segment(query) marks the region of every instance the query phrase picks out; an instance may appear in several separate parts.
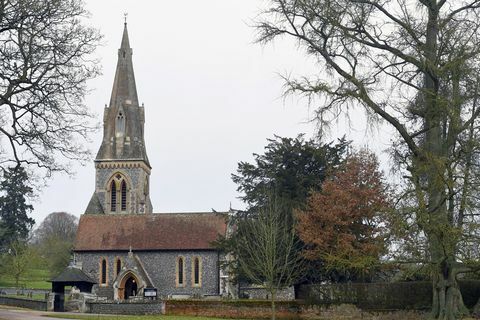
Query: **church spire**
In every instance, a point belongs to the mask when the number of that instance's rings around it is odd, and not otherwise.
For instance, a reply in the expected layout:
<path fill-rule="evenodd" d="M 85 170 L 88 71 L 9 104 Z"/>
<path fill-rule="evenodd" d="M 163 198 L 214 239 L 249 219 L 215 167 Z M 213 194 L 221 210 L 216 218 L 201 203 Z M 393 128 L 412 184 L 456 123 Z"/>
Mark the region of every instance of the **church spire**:
<path fill-rule="evenodd" d="M 125 23 L 120 47 L 118 51 L 118 61 L 109 105 L 105 106 L 103 121 L 104 128 L 102 143 L 95 159 L 96 169 L 96 186 L 95 191 L 86 210 L 87 214 L 140 214 L 152 212 L 152 206 L 149 195 L 149 181 L 151 169 L 147 155 L 144 138 L 144 126 L 145 120 L 144 107 L 139 105 L 135 81 L 132 59 L 132 50 L 130 46 L 127 27 Z"/>
<path fill-rule="evenodd" d="M 124 103 L 129 104 L 138 105 L 138 100 L 133 65 L 132 58 L 133 52 L 130 46 L 127 27 L 127 23 L 125 21 L 121 45 L 118 51 L 118 60 L 110 102 L 110 107 L 114 107 Z"/>
<path fill-rule="evenodd" d="M 109 105 L 104 109 L 104 136 L 102 144 L 95 160 L 141 160 L 149 167 L 149 162 L 146 152 L 144 140 L 144 107 L 139 105 L 136 86 L 132 58 L 133 53 L 129 41 L 127 26 L 125 21 L 121 45 L 118 51 L 118 61 Z"/>

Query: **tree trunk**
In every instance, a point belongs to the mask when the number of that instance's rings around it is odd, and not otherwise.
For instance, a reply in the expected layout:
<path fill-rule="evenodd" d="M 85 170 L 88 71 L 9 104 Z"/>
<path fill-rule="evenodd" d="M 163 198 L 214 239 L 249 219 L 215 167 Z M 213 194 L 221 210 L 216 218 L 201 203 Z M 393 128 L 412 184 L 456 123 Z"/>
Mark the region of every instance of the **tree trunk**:
<path fill-rule="evenodd" d="M 480 318 L 480 297 L 473 309 L 472 316 L 475 317 Z"/>
<path fill-rule="evenodd" d="M 276 292 L 274 291 L 272 291 L 270 297 L 271 295 L 271 319 L 274 320 L 276 319 L 276 308 L 275 304 L 276 296 Z"/>
<path fill-rule="evenodd" d="M 454 228 L 453 221 L 449 221 L 445 180 L 447 175 L 448 141 L 442 129 L 448 116 L 443 109 L 439 98 L 440 79 L 436 71 L 438 60 L 439 13 L 440 8 L 436 0 L 430 0 L 426 6 L 428 10 L 428 19 L 425 32 L 426 37 L 424 53 L 427 69 L 425 73 L 423 94 L 425 115 L 424 120 L 425 135 L 424 146 L 425 153 L 418 158 L 420 166 L 418 170 L 422 179 L 426 179 L 426 185 L 427 207 L 422 209 L 424 215 L 423 228 L 428 237 L 431 263 L 434 267 L 432 272 L 433 288 L 432 317 L 438 320 L 457 320 L 468 311 L 464 305 L 456 276 L 455 263 L 455 256 L 456 240 L 451 232 Z"/>
<path fill-rule="evenodd" d="M 460 319 L 469 313 L 469 311 L 464 304 L 456 276 L 455 268 L 450 264 L 446 262 L 441 264 L 439 268 L 433 273 L 433 300 L 432 317 L 439 320 L 453 320 Z"/>

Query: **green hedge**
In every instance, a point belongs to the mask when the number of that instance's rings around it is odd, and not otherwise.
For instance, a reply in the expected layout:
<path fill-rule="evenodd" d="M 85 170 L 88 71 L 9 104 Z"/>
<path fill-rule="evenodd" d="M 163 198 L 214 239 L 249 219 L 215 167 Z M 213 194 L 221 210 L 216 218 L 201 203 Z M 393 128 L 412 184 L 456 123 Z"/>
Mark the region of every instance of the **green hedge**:
<path fill-rule="evenodd" d="M 327 305 L 334 304 L 353 304 L 362 309 L 367 310 L 422 310 L 431 308 L 432 300 L 432 283 L 428 281 L 416 281 L 414 282 L 374 283 L 357 283 L 314 285 L 305 285 L 300 287 L 298 294 L 299 298 L 304 300 L 308 303 L 313 304 Z M 464 301 L 467 307 L 472 308 L 480 297 L 480 281 L 476 280 L 470 280 L 459 282 Z"/>

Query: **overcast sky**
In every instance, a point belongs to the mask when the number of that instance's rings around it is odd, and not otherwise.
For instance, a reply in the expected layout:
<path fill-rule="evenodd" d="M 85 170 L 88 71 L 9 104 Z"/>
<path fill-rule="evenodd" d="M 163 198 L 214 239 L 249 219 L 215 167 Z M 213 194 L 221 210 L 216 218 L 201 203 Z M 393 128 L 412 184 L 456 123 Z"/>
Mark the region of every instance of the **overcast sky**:
<path fill-rule="evenodd" d="M 134 53 L 133 58 L 139 100 L 145 104 L 145 137 L 147 150 L 152 167 L 150 195 L 155 212 L 169 212 L 227 210 L 230 204 L 235 208 L 243 208 L 231 178 L 239 161 L 253 161 L 252 153 L 262 153 L 267 139 L 277 135 L 291 137 L 303 132 L 309 137 L 313 136 L 316 127 L 308 121 L 312 115 L 306 101 L 295 98 L 282 99 L 282 81 L 279 74 L 315 74 L 315 63 L 307 60 L 290 39 L 264 47 L 254 43 L 255 31 L 250 25 L 266 2 L 257 0 L 204 0 L 166 1 L 86 0 L 86 7 L 92 14 L 90 22 L 104 34 L 104 45 L 98 49 L 97 55 L 101 60 L 104 75 L 88 83 L 92 91 L 85 100 L 101 122 L 104 105 L 109 101 L 123 27 L 123 14 L 127 11 L 130 43 Z M 77 173 L 73 178 L 60 175 L 54 176 L 35 202 L 33 216 L 39 224 L 47 214 L 56 211 L 66 211 L 78 216 L 83 213 L 94 190 L 94 169 L 93 160 L 86 166 L 74 168 Z M 358 146 L 369 146 L 379 151 L 387 149 L 388 135 L 379 132 L 384 141 L 377 140 L 372 144 L 372 136 L 366 133 L 362 118 L 357 115 L 353 117 L 356 130 L 347 130 L 344 123 L 335 124 L 326 141 L 346 134 Z M 96 154 L 102 138 L 100 131 L 91 137 L 90 149 Z"/>

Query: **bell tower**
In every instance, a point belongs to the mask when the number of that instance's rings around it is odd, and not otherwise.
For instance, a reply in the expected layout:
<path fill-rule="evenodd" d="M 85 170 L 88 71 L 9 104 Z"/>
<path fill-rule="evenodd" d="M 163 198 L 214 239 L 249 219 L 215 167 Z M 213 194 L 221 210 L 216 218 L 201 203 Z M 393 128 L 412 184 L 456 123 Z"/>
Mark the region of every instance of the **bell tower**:
<path fill-rule="evenodd" d="M 130 46 L 126 22 L 125 21 L 121 45 L 118 51 L 118 61 L 109 106 L 105 105 L 103 120 L 103 140 L 95 160 L 96 177 L 95 190 L 84 214 L 147 214 L 152 213 L 152 206 L 149 195 L 149 182 L 151 167 L 147 156 L 144 139 L 144 124 L 145 120 L 144 107 L 139 105 L 134 74 L 132 59 L 133 52 Z"/>

